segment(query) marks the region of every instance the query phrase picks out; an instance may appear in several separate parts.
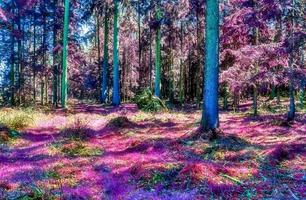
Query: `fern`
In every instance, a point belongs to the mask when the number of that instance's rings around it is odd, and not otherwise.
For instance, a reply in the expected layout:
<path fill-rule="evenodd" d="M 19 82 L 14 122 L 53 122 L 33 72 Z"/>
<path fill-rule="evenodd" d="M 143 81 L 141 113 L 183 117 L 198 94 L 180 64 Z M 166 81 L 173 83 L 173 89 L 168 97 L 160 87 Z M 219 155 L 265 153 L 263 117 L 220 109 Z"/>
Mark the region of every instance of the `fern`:
<path fill-rule="evenodd" d="M 163 110 L 167 110 L 167 107 L 164 101 L 157 97 L 153 95 L 152 91 L 149 89 L 145 89 L 139 93 L 135 98 L 135 103 L 137 104 L 138 108 L 144 111 L 149 112 L 157 112 Z"/>

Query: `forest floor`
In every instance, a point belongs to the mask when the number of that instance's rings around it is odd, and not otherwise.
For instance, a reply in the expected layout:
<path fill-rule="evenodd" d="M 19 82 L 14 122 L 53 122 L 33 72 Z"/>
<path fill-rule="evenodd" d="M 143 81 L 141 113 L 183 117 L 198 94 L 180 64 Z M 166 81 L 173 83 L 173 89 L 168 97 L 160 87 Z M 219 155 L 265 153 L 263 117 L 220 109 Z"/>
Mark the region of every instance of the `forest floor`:
<path fill-rule="evenodd" d="M 53 111 L 22 111 L 8 108 L 2 109 L 0 113 L 7 119 L 14 113 L 19 116 L 17 122 L 6 120 L 8 125 L 23 129 L 20 133 L 13 131 L 9 139 L 4 137 L 6 128 L 2 127 L 0 131 L 0 199 L 112 199 L 116 200 L 165 199 L 181 200 L 206 199 L 306 199 L 306 153 L 305 149 L 306 137 L 306 113 L 298 113 L 296 122 L 290 125 L 284 122 L 285 114 L 262 113 L 257 117 L 253 117 L 247 112 L 234 113 L 230 112 L 220 112 L 221 129 L 225 132 L 214 140 L 210 141 L 203 139 L 191 140 L 189 136 L 198 129 L 201 116 L 201 111 L 193 108 L 187 108 L 180 111 L 172 111 L 154 114 L 146 113 L 138 110 L 135 104 L 125 104 L 117 108 L 90 104 L 75 103 L 68 111 L 57 110 Z M 28 127 L 24 128 L 19 124 L 30 119 L 31 123 Z"/>

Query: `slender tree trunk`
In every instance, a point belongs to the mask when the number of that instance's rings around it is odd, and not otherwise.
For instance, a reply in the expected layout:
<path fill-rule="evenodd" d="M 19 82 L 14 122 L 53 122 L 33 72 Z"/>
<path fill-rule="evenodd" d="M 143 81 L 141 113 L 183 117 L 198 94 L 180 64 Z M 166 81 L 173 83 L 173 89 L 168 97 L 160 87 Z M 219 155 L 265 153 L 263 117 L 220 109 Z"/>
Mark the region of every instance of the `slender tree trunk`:
<path fill-rule="evenodd" d="M 295 107 L 294 87 L 293 82 L 293 72 L 294 56 L 294 52 L 293 50 L 290 54 L 289 61 L 288 60 L 289 72 L 289 98 L 290 96 L 289 105 L 289 110 L 287 118 L 287 121 L 294 121 L 295 117 L 296 108 Z M 289 31 L 289 37 L 292 38 L 293 36 L 293 30 L 295 27 L 294 19 L 295 15 L 295 11 L 291 11 L 293 12 L 291 18 L 291 28 Z M 295 5 L 295 0 L 292 0 L 292 6 L 294 9 Z M 294 49 L 294 46 L 291 48 Z M 292 45 L 294 45 L 293 43 Z"/>
<path fill-rule="evenodd" d="M 47 50 L 47 20 L 46 15 L 47 17 L 46 9 L 47 8 L 43 7 L 43 43 L 42 41 L 43 49 L 43 64 L 45 71 L 45 78 L 47 75 L 47 56 L 46 58 Z M 41 102 L 43 106 L 44 104 L 44 100 L 45 100 L 44 96 L 45 94 L 47 98 L 48 92 L 46 91 L 47 79 L 44 79 L 43 75 L 41 79 L 42 83 L 42 97 Z M 43 6 L 46 4 L 45 0 L 43 2 Z M 47 102 L 46 103 L 47 105 Z"/>
<path fill-rule="evenodd" d="M 180 26 L 181 24 L 180 37 L 180 46 L 181 50 L 180 61 L 180 71 L 179 88 L 179 99 L 181 106 L 184 102 L 184 93 L 183 86 L 184 88 L 183 77 L 183 24 L 182 20 Z"/>
<path fill-rule="evenodd" d="M 150 26 L 149 31 L 149 38 L 150 36 L 149 41 L 150 39 L 149 44 L 149 86 L 152 91 L 152 70 L 153 66 L 152 59 L 152 53 L 153 55 L 152 50 L 152 31 Z"/>
<path fill-rule="evenodd" d="M 141 67 L 142 48 L 141 45 L 141 19 L 140 0 L 138 0 L 137 3 L 138 17 L 137 21 L 138 29 L 138 62 L 139 72 L 143 71 Z M 142 73 L 140 73 L 139 80 L 139 88 L 141 88 L 141 84 L 143 83 L 143 78 L 144 78 Z"/>
<path fill-rule="evenodd" d="M 160 22 L 161 18 L 160 4 L 160 0 L 158 0 L 157 4 L 156 13 L 156 19 L 159 24 L 158 25 L 156 33 L 156 50 L 155 67 L 156 69 L 155 74 L 155 96 L 160 97 L 161 82 L 160 78 L 161 74 L 161 26 Z"/>
<path fill-rule="evenodd" d="M 35 105 L 36 103 L 36 13 L 34 13 L 34 31 L 33 35 L 34 39 L 33 44 L 33 101 Z"/>
<path fill-rule="evenodd" d="M 118 25 L 119 11 L 119 4 L 118 0 L 114 0 L 114 33 L 113 52 L 113 92 L 112 103 L 115 107 L 116 106 L 120 105 L 120 88 L 119 69 L 119 29 Z"/>
<path fill-rule="evenodd" d="M 48 75 L 45 75 L 45 103 L 48 104 L 49 104 L 49 100 L 48 91 L 49 88 Z"/>
<path fill-rule="evenodd" d="M 15 106 L 15 50 L 14 52 L 15 46 L 15 39 L 13 34 L 12 32 L 11 39 L 11 66 L 10 73 L 11 89 L 11 102 L 10 100 L 11 106 Z M 12 26 L 14 30 L 14 21 L 12 25 Z"/>
<path fill-rule="evenodd" d="M 61 101 L 62 107 L 65 108 L 67 107 L 67 87 L 68 83 L 67 72 L 67 54 L 68 49 L 67 48 L 68 44 L 68 40 L 69 22 L 69 0 L 65 0 L 65 6 L 64 4 L 65 9 L 64 18 L 63 45 L 63 58 L 62 80 L 62 84 Z"/>
<path fill-rule="evenodd" d="M 105 10 L 104 23 L 104 54 L 103 59 L 102 74 L 101 97 L 101 103 L 105 103 L 107 99 L 108 89 L 108 57 L 109 57 L 108 53 L 108 49 L 109 31 L 109 22 L 108 13 L 108 9 L 106 6 Z"/>
<path fill-rule="evenodd" d="M 197 23 L 196 27 L 197 47 L 197 66 L 195 77 L 195 83 L 196 81 L 195 88 L 195 94 L 196 98 L 197 106 L 200 107 L 201 99 L 201 88 L 200 84 L 198 84 L 201 80 L 201 75 L 200 77 L 202 65 L 201 58 L 201 47 L 200 28 L 200 18 L 199 9 L 197 6 L 196 13 L 196 17 Z M 200 7 L 200 3 L 197 4 L 199 4 L 198 6 Z"/>
<path fill-rule="evenodd" d="M 44 91 L 45 87 L 43 78 L 41 78 L 41 96 L 40 94 L 41 100 L 41 105 L 44 105 Z"/>
<path fill-rule="evenodd" d="M 57 59 L 57 55 L 54 51 L 53 56 L 53 87 L 52 85 L 53 92 L 53 96 L 52 103 L 53 101 L 53 106 L 58 107 L 58 76 L 59 72 Z M 57 8 L 58 0 L 54 0 L 53 3 L 53 40 L 53 48 L 56 48 L 57 44 L 57 32 L 58 34 L 56 22 L 57 18 Z"/>
<path fill-rule="evenodd" d="M 256 81 L 253 85 L 253 115 L 256 116 L 258 115 L 258 87 Z M 257 27 L 255 28 L 254 41 L 254 45 L 258 45 L 259 35 L 259 28 Z M 258 72 L 258 63 L 253 64 L 255 65 L 255 76 Z M 255 4 L 255 8 L 256 10 L 256 6 Z"/>
<path fill-rule="evenodd" d="M 22 37 L 19 37 L 18 40 L 18 70 L 17 68 L 18 72 L 18 87 L 17 85 L 18 91 L 18 103 L 20 106 L 21 102 L 21 79 L 22 75 L 21 73 L 22 69 L 21 71 L 22 65 Z M 21 33 L 22 32 L 21 27 L 21 25 L 20 12 L 18 8 L 18 14 L 17 21 L 18 31 Z"/>
<path fill-rule="evenodd" d="M 100 40 L 100 16 L 97 11 L 96 14 L 97 26 L 96 24 L 97 32 L 97 39 L 98 59 L 97 57 L 98 65 L 98 69 L 99 67 L 98 73 L 100 74 L 102 73 L 101 58 Z M 101 97 L 102 93 L 101 95 L 102 90 L 101 87 L 102 83 L 100 82 L 98 89 L 98 97 Z"/>
<path fill-rule="evenodd" d="M 219 127 L 219 114 L 218 103 L 219 71 L 219 8 L 218 1 L 214 0 L 207 0 L 206 3 L 206 54 L 204 76 L 204 98 L 202 120 L 202 128 L 206 131 L 215 129 Z"/>
<path fill-rule="evenodd" d="M 304 77 L 301 81 L 301 89 L 299 98 L 300 102 L 300 108 L 303 109 L 305 105 L 305 93 L 306 81 Z M 301 49 L 301 63 L 305 63 L 304 60 L 304 46 L 306 45 L 303 45 Z"/>

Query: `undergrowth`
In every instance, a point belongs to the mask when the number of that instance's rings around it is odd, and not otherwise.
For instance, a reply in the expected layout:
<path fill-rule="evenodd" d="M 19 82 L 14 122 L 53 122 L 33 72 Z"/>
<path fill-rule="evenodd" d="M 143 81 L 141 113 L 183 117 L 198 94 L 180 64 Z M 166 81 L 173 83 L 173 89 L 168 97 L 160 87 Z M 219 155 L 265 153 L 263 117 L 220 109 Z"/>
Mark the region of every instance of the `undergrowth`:
<path fill-rule="evenodd" d="M 23 129 L 33 124 L 34 120 L 34 115 L 31 111 L 27 110 L 20 110 L 8 109 L 4 109 L 0 111 L 0 123 L 10 129 L 15 131 Z"/>
<path fill-rule="evenodd" d="M 66 156 L 73 157 L 84 157 L 99 156 L 103 154 L 103 150 L 100 149 L 95 147 L 92 147 L 80 141 L 67 141 L 69 142 L 59 143 L 55 143 L 50 146 L 50 151 L 54 153 L 60 153 Z"/>
<path fill-rule="evenodd" d="M 142 91 L 137 95 L 136 96 L 134 100 L 138 107 L 140 109 L 146 112 L 156 112 L 164 110 L 167 110 L 167 107 L 164 101 L 157 97 L 153 95 L 152 91 L 150 89 L 146 89 Z"/>

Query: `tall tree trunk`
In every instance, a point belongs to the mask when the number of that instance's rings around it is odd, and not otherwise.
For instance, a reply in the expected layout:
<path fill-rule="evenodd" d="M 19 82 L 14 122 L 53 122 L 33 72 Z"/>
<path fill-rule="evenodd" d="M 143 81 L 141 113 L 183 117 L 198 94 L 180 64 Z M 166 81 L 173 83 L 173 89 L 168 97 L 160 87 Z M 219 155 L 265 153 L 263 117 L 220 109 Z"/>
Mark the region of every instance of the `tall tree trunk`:
<path fill-rule="evenodd" d="M 142 0 L 138 0 L 137 3 L 138 17 L 137 21 L 138 31 L 138 62 L 139 72 L 140 74 L 139 79 L 139 88 L 141 88 L 141 84 L 143 83 L 143 77 L 144 79 L 143 75 L 145 74 L 140 73 L 140 72 L 143 72 L 143 68 L 142 70 L 141 65 L 142 50 L 141 43 L 141 18 L 140 1 Z"/>
<path fill-rule="evenodd" d="M 100 98 L 101 103 L 105 103 L 107 98 L 108 90 L 108 57 L 109 57 L 108 53 L 108 49 L 109 31 L 109 22 L 108 13 L 108 9 L 106 6 L 105 10 L 104 21 L 104 52 L 103 59 L 102 74 L 102 78 L 101 83 L 102 81 L 101 90 L 101 100 Z"/>
<path fill-rule="evenodd" d="M 152 50 L 152 29 L 150 25 L 149 26 L 149 86 L 151 91 L 152 89 L 152 71 L 153 67 L 152 56 L 153 55 Z M 149 11 L 149 17 L 151 20 L 151 11 Z M 150 2 L 151 7 L 153 3 L 153 1 L 152 0 Z"/>
<path fill-rule="evenodd" d="M 305 93 L 306 81 L 304 77 L 301 81 L 301 89 L 299 98 L 300 102 L 300 107 L 302 110 L 305 106 Z M 305 56 L 304 50 L 304 46 L 306 45 L 303 45 L 301 49 L 301 63 L 304 63 L 304 54 Z"/>
<path fill-rule="evenodd" d="M 204 98 L 202 118 L 202 128 L 206 131 L 215 129 L 219 127 L 219 114 L 218 103 L 219 71 L 219 8 L 218 1 L 214 0 L 206 0 L 206 45 L 205 43 L 206 50 L 206 54 L 204 76 Z"/>
<path fill-rule="evenodd" d="M 18 87 L 17 85 L 18 91 L 18 103 L 20 106 L 21 102 L 21 81 L 22 73 L 21 75 L 22 71 L 22 38 L 23 37 L 19 36 L 18 41 Z M 20 14 L 20 10 L 18 8 L 18 12 L 17 23 L 19 33 L 22 33 Z"/>
<path fill-rule="evenodd" d="M 255 81 L 253 85 L 253 115 L 256 116 L 258 115 L 258 87 L 256 81 Z M 253 45 L 258 45 L 259 35 L 259 29 L 257 26 L 254 31 L 254 38 Z M 255 68 L 255 76 L 258 72 L 258 65 L 257 60 L 255 64 L 254 62 Z M 257 4 L 256 0 L 253 0 L 254 6 L 254 10 L 257 10 Z"/>
<path fill-rule="evenodd" d="M 152 70 L 153 66 L 152 59 L 152 53 L 153 55 L 152 50 L 152 31 L 150 26 L 149 29 L 149 38 L 150 36 L 149 41 L 149 86 L 152 91 Z"/>
<path fill-rule="evenodd" d="M 34 28 L 33 33 L 34 31 L 33 35 L 34 39 L 33 44 L 33 101 L 35 105 L 36 103 L 36 13 L 34 13 Z"/>
<path fill-rule="evenodd" d="M 11 64 L 10 75 L 11 87 L 10 85 L 11 89 L 11 102 L 10 100 L 11 106 L 15 106 L 15 50 L 14 52 L 15 46 L 15 39 L 13 33 L 11 35 Z M 13 29 L 14 31 L 14 20 L 12 25 Z"/>
<path fill-rule="evenodd" d="M 96 33 L 97 31 L 97 47 L 98 51 L 97 49 L 98 56 L 97 54 L 98 58 L 97 57 L 98 64 L 98 70 L 99 68 L 98 72 L 99 74 L 103 73 L 100 71 L 102 71 L 101 62 L 101 57 L 100 40 L 100 15 L 98 13 L 100 12 L 96 12 L 96 19 L 97 23 L 96 28 L 97 28 Z M 102 85 L 100 81 L 100 83 L 98 89 L 98 96 L 99 98 L 102 94 L 100 93 L 102 92 L 101 85 Z"/>
<path fill-rule="evenodd" d="M 201 75 L 200 77 L 202 67 L 201 56 L 202 52 L 201 54 L 201 34 L 200 27 L 201 29 L 200 22 L 201 24 L 200 18 L 199 7 L 201 7 L 200 3 L 198 3 L 198 6 L 196 10 L 196 21 L 197 19 L 196 30 L 197 44 L 196 48 L 197 54 L 196 52 L 197 58 L 197 63 L 195 77 L 195 94 L 197 106 L 200 107 L 201 97 L 201 88 L 200 84 L 198 84 L 201 80 Z"/>
<path fill-rule="evenodd" d="M 112 103 L 115 107 L 116 106 L 120 105 L 120 88 L 119 69 L 119 29 L 118 25 L 119 11 L 119 4 L 118 0 L 114 0 L 114 33 L 113 51 L 113 92 Z"/>
<path fill-rule="evenodd" d="M 181 52 L 180 59 L 180 70 L 179 87 L 179 99 L 181 106 L 184 102 L 184 88 L 183 90 L 184 85 L 183 80 L 183 23 L 181 20 L 180 29 L 181 27 L 180 32 L 180 46 L 181 50 L 180 54 Z"/>
<path fill-rule="evenodd" d="M 53 92 L 53 96 L 52 103 L 53 101 L 53 106 L 57 107 L 58 105 L 58 78 L 59 70 L 58 68 L 57 55 L 55 51 L 53 54 L 53 87 L 52 85 Z M 53 40 L 53 48 L 56 48 L 57 44 L 57 32 L 58 34 L 57 27 L 57 22 L 56 24 L 57 18 L 57 8 L 58 0 L 54 0 L 53 3 Z"/>
<path fill-rule="evenodd" d="M 66 108 L 67 106 L 67 87 L 68 83 L 67 72 L 67 54 L 68 49 L 67 48 L 68 44 L 68 40 L 69 22 L 69 0 L 65 0 L 65 6 L 64 4 L 65 9 L 64 18 L 63 43 L 63 53 L 62 76 L 62 84 L 61 89 L 62 87 L 61 98 L 61 103 L 63 108 Z"/>
<path fill-rule="evenodd" d="M 289 65 L 289 98 L 290 96 L 289 105 L 289 110 L 287 118 L 287 121 L 294 121 L 296 109 L 295 106 L 294 88 L 293 81 L 294 76 L 293 74 L 294 54 L 294 50 L 292 50 L 292 51 L 289 56 L 288 67 Z M 293 30 L 295 27 L 294 19 L 295 15 L 295 11 L 292 11 L 291 22 L 291 28 L 289 31 L 289 37 L 292 38 L 293 36 Z M 292 7 L 295 8 L 295 0 L 292 0 Z M 292 49 L 295 49 L 294 48 L 294 43 L 291 45 L 293 45 Z"/>
<path fill-rule="evenodd" d="M 156 32 L 156 50 L 155 67 L 156 68 L 155 75 L 155 93 L 154 91 L 155 96 L 160 97 L 161 82 L 160 78 L 161 74 L 161 26 L 160 22 L 161 18 L 160 4 L 160 0 L 158 0 L 156 7 L 156 20 L 158 24 L 158 26 Z"/>
<path fill-rule="evenodd" d="M 45 5 L 45 0 L 43 2 L 43 43 L 42 41 L 43 49 L 43 64 L 45 71 L 45 78 L 47 75 L 47 56 L 46 58 L 47 50 L 47 20 L 46 16 L 47 16 Z M 46 90 L 47 80 L 42 76 L 41 80 L 42 82 L 42 88 L 40 88 L 44 91 L 41 93 L 42 95 L 42 97 L 41 102 L 43 106 L 44 104 L 44 99 L 45 101 L 44 95 L 48 96 L 48 91 L 45 91 Z M 46 103 L 47 105 L 47 102 Z"/>

